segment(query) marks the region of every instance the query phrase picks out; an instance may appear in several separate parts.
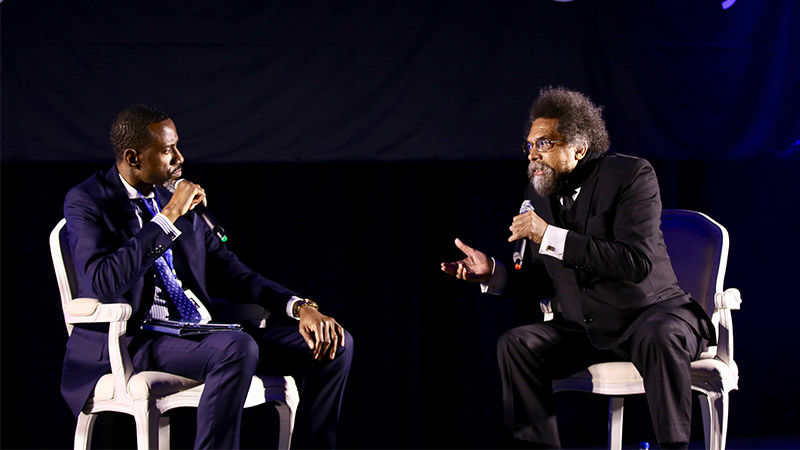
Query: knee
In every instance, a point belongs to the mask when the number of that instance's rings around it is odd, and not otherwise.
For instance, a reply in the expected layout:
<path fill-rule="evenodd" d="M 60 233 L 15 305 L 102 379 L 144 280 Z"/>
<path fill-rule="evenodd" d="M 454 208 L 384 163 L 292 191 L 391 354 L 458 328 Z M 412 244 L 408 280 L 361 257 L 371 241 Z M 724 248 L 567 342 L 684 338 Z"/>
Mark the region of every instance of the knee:
<path fill-rule="evenodd" d="M 688 346 L 688 333 L 691 333 L 687 324 L 680 320 L 676 319 L 667 321 L 657 320 L 648 321 L 639 337 L 637 346 L 639 350 L 652 354 L 671 352 L 678 350 L 686 350 Z"/>
<path fill-rule="evenodd" d="M 229 335 L 230 339 L 223 348 L 222 352 L 225 361 L 241 364 L 244 370 L 250 370 L 254 371 L 259 359 L 259 351 L 258 346 L 254 338 L 248 334 L 243 332 L 228 332 L 219 334 Z"/>
<path fill-rule="evenodd" d="M 353 349 L 354 345 L 354 340 L 351 334 L 345 329 L 343 333 L 345 339 L 340 344 L 336 352 L 335 360 L 341 359 L 345 361 L 349 364 L 352 358 Z"/>
<path fill-rule="evenodd" d="M 517 354 L 523 351 L 527 353 L 532 350 L 535 350 L 538 346 L 535 337 L 531 335 L 531 333 L 526 331 L 521 328 L 514 328 L 507 331 L 497 339 L 497 354 L 499 358 Z"/>

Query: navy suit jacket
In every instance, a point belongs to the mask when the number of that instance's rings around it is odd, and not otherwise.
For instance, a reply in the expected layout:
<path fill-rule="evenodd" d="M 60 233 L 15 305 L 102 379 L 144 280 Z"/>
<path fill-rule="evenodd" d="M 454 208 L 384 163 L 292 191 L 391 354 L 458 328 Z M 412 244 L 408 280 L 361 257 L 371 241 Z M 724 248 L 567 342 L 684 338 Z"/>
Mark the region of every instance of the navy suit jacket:
<path fill-rule="evenodd" d="M 126 303 L 132 306 L 133 315 L 127 326 L 126 346 L 139 330 L 141 322 L 151 306 L 155 292 L 155 272 L 152 263 L 171 247 L 176 271 L 185 288 L 189 288 L 209 307 L 210 301 L 208 281 L 212 279 L 226 291 L 221 295 L 235 302 L 257 303 L 276 314 L 284 314 L 286 304 L 294 292 L 257 274 L 245 265 L 213 235 L 200 217 L 191 211 L 174 222 L 181 234 L 174 242 L 156 223 L 147 222 L 140 228 L 134 207 L 123 186 L 115 166 L 106 172 L 98 172 L 68 192 L 64 205 L 68 243 L 77 279 L 77 296 L 95 298 L 104 303 Z M 110 370 L 107 345 L 107 326 L 77 325 L 68 340 L 62 374 L 61 392 L 75 415 L 80 412 L 99 378 Z M 162 207 L 171 199 L 171 193 L 161 187 L 155 187 Z"/>
<path fill-rule="evenodd" d="M 574 205 L 574 224 L 563 224 L 559 216 L 560 204 L 555 196 L 539 196 L 531 186 L 525 193 L 538 215 L 548 223 L 568 229 L 563 260 L 538 254 L 539 246 L 527 253 L 529 270 L 525 273 L 512 275 L 508 285 L 518 296 L 546 298 L 554 295 L 558 308 L 556 320 L 576 328 L 584 328 L 593 344 L 599 348 L 611 348 L 626 339 L 647 316 L 664 310 L 684 319 L 709 341 L 714 341 L 710 320 L 702 307 L 691 299 L 680 287 L 671 264 L 660 228 L 661 202 L 657 179 L 651 164 L 643 159 L 617 154 L 610 154 L 587 162 L 580 192 Z"/>

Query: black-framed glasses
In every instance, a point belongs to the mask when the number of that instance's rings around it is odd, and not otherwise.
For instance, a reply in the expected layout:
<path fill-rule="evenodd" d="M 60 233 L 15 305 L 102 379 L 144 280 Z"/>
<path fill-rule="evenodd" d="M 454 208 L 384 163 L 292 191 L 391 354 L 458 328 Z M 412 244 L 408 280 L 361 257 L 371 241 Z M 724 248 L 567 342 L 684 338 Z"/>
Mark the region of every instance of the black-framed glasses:
<path fill-rule="evenodd" d="M 526 155 L 530 153 L 534 149 L 540 153 L 545 153 L 550 151 L 554 148 L 556 143 L 564 142 L 564 140 L 555 140 L 544 138 L 540 138 L 533 142 L 525 142 L 523 145 L 523 151 Z"/>

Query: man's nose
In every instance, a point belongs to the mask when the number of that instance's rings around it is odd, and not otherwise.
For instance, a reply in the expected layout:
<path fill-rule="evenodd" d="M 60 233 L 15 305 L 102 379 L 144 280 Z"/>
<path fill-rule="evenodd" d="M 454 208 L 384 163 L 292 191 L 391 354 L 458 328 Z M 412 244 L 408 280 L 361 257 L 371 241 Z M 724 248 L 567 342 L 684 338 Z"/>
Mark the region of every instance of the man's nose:
<path fill-rule="evenodd" d="M 537 151 L 534 149 L 528 152 L 528 158 L 530 162 L 533 162 L 541 159 L 541 154 Z"/>
<path fill-rule="evenodd" d="M 173 164 L 183 164 L 184 160 L 184 159 L 180 151 L 176 148 L 173 157 Z"/>

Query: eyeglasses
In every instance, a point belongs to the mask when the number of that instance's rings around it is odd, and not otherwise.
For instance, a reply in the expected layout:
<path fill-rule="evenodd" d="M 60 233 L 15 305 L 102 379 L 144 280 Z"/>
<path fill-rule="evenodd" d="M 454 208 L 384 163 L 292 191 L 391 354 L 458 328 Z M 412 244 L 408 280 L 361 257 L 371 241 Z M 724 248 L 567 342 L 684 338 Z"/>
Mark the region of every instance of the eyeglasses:
<path fill-rule="evenodd" d="M 540 153 L 545 153 L 550 151 L 554 148 L 556 143 L 564 142 L 564 140 L 553 140 L 545 138 L 538 138 L 534 143 L 528 142 L 523 143 L 523 151 L 526 155 L 530 153 L 534 149 Z"/>

